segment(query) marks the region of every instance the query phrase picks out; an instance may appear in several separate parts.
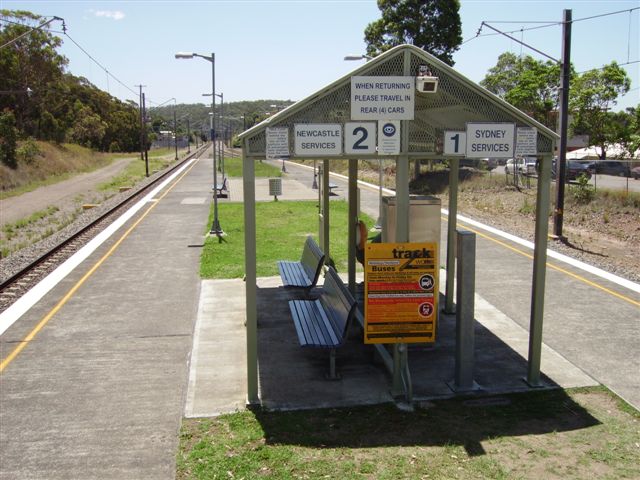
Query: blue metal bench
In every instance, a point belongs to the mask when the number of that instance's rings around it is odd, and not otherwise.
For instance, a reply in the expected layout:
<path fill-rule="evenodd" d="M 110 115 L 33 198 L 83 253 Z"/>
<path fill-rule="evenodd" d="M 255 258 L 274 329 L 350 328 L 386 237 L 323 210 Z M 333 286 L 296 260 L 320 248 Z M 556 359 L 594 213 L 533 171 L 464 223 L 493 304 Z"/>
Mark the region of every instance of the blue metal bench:
<path fill-rule="evenodd" d="M 299 342 L 302 347 L 312 347 L 329 349 L 330 353 L 329 379 L 337 379 L 335 363 L 336 349 L 346 341 L 350 325 L 355 314 L 356 308 L 356 302 L 334 269 L 330 266 L 326 272 L 324 284 L 320 298 L 313 300 L 289 300 L 289 306 L 297 333 Z"/>
<path fill-rule="evenodd" d="M 229 192 L 228 178 L 227 180 L 226 176 L 222 181 L 222 183 L 217 183 L 214 188 L 213 186 L 211 190 L 214 190 L 214 194 L 219 197 L 219 196 L 223 195 L 223 193 L 228 196 Z"/>
<path fill-rule="evenodd" d="M 307 236 L 300 261 L 286 261 L 282 260 L 277 262 L 278 267 L 281 278 L 285 287 L 297 287 L 309 290 L 315 286 L 319 277 L 321 269 L 324 263 L 325 255 L 311 236 Z"/>

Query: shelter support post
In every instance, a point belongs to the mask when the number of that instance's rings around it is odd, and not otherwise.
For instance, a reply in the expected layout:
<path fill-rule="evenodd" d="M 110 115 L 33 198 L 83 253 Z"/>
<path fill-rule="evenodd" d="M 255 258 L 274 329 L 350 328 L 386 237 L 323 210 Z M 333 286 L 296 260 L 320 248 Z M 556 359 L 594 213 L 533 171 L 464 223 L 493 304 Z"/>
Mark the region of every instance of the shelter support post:
<path fill-rule="evenodd" d="M 408 221 L 409 213 L 409 160 L 408 155 L 400 155 L 396 161 L 396 241 L 400 243 L 409 241 L 409 225 Z M 394 344 L 393 355 L 393 371 L 392 388 L 391 393 L 395 397 L 405 394 L 407 401 L 412 401 L 412 391 L 408 365 L 408 353 L 406 344 Z M 408 122 L 403 121 L 402 132 L 408 131 Z"/>
<path fill-rule="evenodd" d="M 444 312 L 448 314 L 455 314 L 454 303 L 454 278 L 456 250 L 456 230 L 457 210 L 458 190 L 459 168 L 459 158 L 455 157 L 449 159 L 450 168 L 449 185 L 448 225 L 447 236 L 446 278 L 445 303 Z"/>
<path fill-rule="evenodd" d="M 330 215 L 329 210 L 330 206 L 329 201 L 329 196 L 330 192 L 329 183 L 330 174 L 329 167 L 329 159 L 323 159 L 322 196 L 322 211 L 323 215 L 322 220 L 322 228 L 324 245 L 322 245 L 323 252 L 325 253 L 326 262 L 331 265 L 330 242 L 330 234 L 329 227 Z"/>
<path fill-rule="evenodd" d="M 349 177 L 348 192 L 348 214 L 349 218 L 348 227 L 348 288 L 355 298 L 356 290 L 356 223 L 358 215 L 358 197 L 357 190 L 358 168 L 358 161 L 355 159 L 349 159 L 348 170 Z"/>
<path fill-rule="evenodd" d="M 456 392 L 469 391 L 479 388 L 474 381 L 475 336 L 475 270 L 476 238 L 475 233 L 467 231 L 458 231 L 456 240 L 457 246 L 457 260 L 456 277 L 457 281 L 456 304 L 456 345 L 455 376 L 453 387 Z"/>
<path fill-rule="evenodd" d="M 528 368 L 526 382 L 533 387 L 542 386 L 540 378 L 542 335 L 543 327 L 544 305 L 548 232 L 548 224 L 550 200 L 551 155 L 545 155 L 542 160 L 538 180 L 536 211 L 535 238 L 535 244 L 533 268 L 531 311 L 530 320 L 529 337 Z"/>
<path fill-rule="evenodd" d="M 246 319 L 247 363 L 247 382 L 248 404 L 259 404 L 258 381 L 257 332 L 257 283 L 256 260 L 256 229 L 255 180 L 254 161 L 246 157 L 247 145 L 245 144 L 243 150 L 243 178 L 245 245 L 245 265 Z"/>

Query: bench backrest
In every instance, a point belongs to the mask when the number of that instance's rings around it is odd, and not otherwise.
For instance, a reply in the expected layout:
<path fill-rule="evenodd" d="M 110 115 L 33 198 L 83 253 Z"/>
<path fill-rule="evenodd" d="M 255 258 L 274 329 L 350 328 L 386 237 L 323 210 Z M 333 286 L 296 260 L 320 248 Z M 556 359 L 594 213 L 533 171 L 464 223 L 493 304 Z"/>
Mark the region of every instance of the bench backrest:
<path fill-rule="evenodd" d="M 311 286 L 315 286 L 319 277 L 324 261 L 325 255 L 315 241 L 312 236 L 308 235 L 305 243 L 300 262 L 311 281 Z"/>
<path fill-rule="evenodd" d="M 343 341 L 345 340 L 351 320 L 355 313 L 356 306 L 356 302 L 352 295 L 345 286 L 342 280 L 337 273 L 332 267 L 328 267 L 325 277 L 322 294 L 320 300 L 324 307 L 335 330 Z"/>

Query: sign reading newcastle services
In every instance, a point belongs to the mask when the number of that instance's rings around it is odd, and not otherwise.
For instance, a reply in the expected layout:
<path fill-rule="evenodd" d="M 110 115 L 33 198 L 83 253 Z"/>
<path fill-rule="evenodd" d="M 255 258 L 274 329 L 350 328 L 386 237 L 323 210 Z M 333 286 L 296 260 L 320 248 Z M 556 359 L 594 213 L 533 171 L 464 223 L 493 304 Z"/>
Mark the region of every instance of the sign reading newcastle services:
<path fill-rule="evenodd" d="M 365 249 L 365 312 L 364 343 L 402 343 L 435 342 L 437 312 L 438 308 L 438 273 L 439 265 L 437 257 L 438 247 L 437 243 L 368 243 Z"/>
<path fill-rule="evenodd" d="M 467 123 L 466 138 L 466 152 L 465 157 L 470 158 L 510 158 L 514 157 L 515 138 L 515 125 L 511 123 Z"/>
<path fill-rule="evenodd" d="M 351 80 L 351 120 L 414 120 L 415 91 L 415 78 L 407 76 L 353 76 Z"/>
<path fill-rule="evenodd" d="M 337 156 L 342 154 L 342 126 L 339 124 L 294 124 L 294 146 L 296 156 Z"/>

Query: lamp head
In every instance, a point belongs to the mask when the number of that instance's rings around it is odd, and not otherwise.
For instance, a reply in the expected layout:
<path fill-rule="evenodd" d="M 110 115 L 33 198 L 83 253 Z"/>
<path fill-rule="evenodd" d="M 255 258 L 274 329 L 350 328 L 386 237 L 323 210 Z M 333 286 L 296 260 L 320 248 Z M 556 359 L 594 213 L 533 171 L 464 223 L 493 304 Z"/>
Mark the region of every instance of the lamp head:
<path fill-rule="evenodd" d="M 190 59 L 194 57 L 194 53 L 192 52 L 178 52 L 175 54 L 175 58 L 178 59 Z"/>

